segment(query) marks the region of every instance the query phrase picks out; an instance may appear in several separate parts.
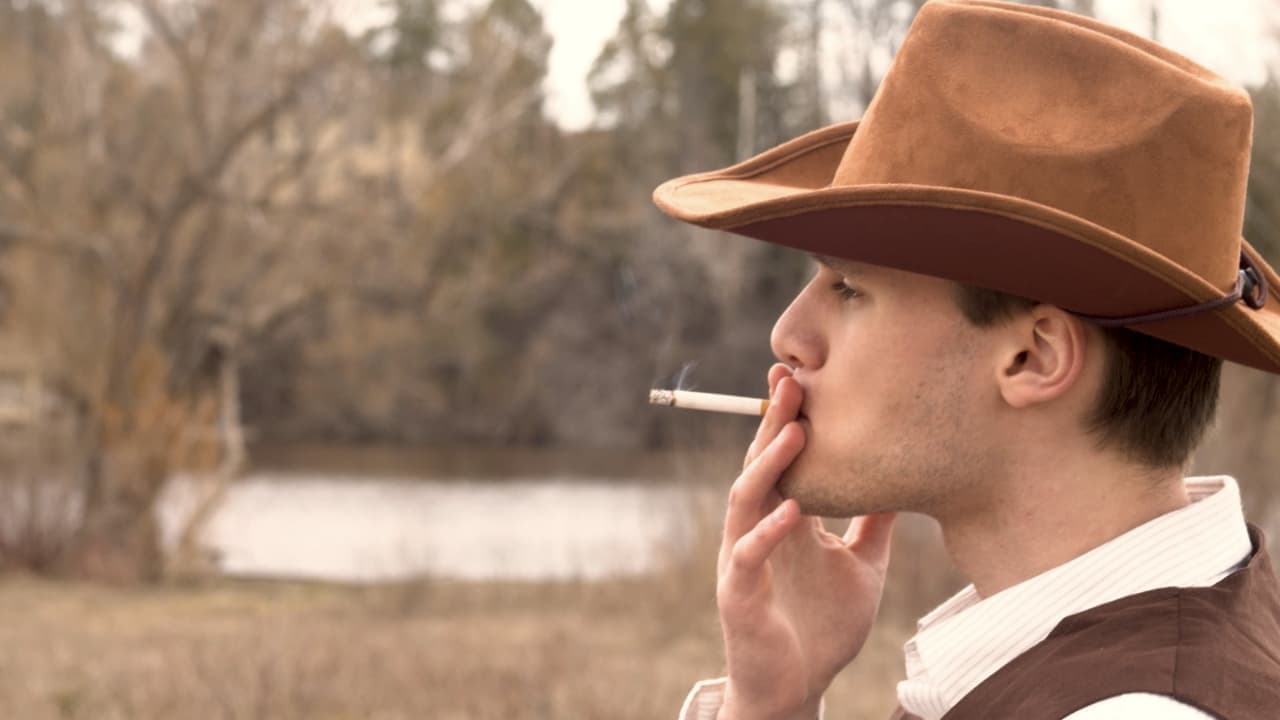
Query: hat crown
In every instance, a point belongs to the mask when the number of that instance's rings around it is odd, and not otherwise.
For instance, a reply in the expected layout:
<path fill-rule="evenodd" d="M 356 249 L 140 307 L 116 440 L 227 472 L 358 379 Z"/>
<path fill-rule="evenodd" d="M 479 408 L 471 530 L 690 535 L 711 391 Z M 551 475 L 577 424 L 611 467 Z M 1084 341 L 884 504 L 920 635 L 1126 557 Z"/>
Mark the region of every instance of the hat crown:
<path fill-rule="evenodd" d="M 1252 130 L 1250 97 L 1199 65 L 1138 36 L 1071 13 L 978 0 L 934 0 L 922 7 L 837 169 L 831 186 L 903 184 L 961 188 L 1028 200 L 1068 213 L 1134 240 L 1217 285 L 1229 286 L 1237 271 Z"/>
<path fill-rule="evenodd" d="M 1072 13 L 988 0 L 934 0 L 922 7 L 862 120 L 821 128 L 725 169 L 670 179 L 654 190 L 655 203 L 678 219 L 814 253 L 909 271 L 1036 299 L 1098 323 L 1117 325 L 1215 356 L 1280 374 L 1280 276 L 1241 235 L 1252 133 L 1252 108 L 1248 94 L 1191 61 L 1140 37 Z"/>

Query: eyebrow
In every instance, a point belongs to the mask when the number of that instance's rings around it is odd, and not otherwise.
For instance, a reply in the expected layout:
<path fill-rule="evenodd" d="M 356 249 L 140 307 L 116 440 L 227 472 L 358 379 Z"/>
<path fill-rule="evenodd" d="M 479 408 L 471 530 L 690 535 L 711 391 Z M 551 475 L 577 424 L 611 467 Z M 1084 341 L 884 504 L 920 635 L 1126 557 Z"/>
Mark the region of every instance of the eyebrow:
<path fill-rule="evenodd" d="M 809 257 L 818 263 L 843 274 L 852 276 L 865 274 L 861 268 L 852 265 L 842 259 L 820 254 L 812 253 L 808 253 Z"/>

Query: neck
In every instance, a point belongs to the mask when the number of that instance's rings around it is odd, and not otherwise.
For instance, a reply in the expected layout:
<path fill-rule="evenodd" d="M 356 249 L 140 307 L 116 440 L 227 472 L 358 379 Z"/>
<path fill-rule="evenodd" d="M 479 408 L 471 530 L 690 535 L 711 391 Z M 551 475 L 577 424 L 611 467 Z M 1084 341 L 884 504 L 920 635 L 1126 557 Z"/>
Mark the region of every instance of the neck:
<path fill-rule="evenodd" d="M 1002 478 L 994 478 L 980 504 L 938 516 L 947 550 L 956 564 L 984 598 L 1065 563 L 1157 517 L 1189 504 L 1180 468 L 1155 471 L 1096 454 L 1063 454 L 1046 462 L 1012 463 Z"/>

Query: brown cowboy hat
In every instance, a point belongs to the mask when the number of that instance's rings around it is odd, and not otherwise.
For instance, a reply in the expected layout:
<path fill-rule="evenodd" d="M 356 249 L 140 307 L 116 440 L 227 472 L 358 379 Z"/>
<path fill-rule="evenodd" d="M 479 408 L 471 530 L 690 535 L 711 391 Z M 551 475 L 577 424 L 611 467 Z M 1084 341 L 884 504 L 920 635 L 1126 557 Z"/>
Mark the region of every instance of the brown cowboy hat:
<path fill-rule="evenodd" d="M 677 219 L 812 252 L 907 270 L 1037 299 L 1104 325 L 1118 325 L 1265 371 L 1280 372 L 1280 301 L 1268 302 L 1268 287 L 1280 287 L 1276 273 L 1241 236 L 1252 132 L 1252 107 L 1248 94 L 1180 55 L 1131 33 L 1071 13 L 985 0 L 934 0 L 921 8 L 863 119 L 817 130 L 726 169 L 669 180 L 653 193 L 657 206 Z"/>

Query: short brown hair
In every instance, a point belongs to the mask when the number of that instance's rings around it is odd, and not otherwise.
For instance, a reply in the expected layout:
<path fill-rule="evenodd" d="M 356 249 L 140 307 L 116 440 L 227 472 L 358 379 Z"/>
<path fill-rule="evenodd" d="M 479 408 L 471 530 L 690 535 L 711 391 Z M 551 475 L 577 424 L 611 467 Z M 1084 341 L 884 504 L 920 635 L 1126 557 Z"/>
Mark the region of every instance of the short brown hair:
<path fill-rule="evenodd" d="M 1086 428 L 1098 437 L 1100 447 L 1113 447 L 1135 462 L 1157 469 L 1183 465 L 1203 438 L 1215 415 L 1223 360 L 1124 328 L 1102 328 L 1107 348 L 1107 372 L 1094 407 L 1085 420 Z M 1036 306 L 1036 301 L 996 291 L 960 285 L 956 298 L 961 312 L 974 326 L 987 327 L 1002 323 Z"/>

